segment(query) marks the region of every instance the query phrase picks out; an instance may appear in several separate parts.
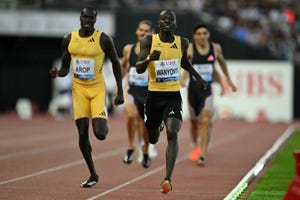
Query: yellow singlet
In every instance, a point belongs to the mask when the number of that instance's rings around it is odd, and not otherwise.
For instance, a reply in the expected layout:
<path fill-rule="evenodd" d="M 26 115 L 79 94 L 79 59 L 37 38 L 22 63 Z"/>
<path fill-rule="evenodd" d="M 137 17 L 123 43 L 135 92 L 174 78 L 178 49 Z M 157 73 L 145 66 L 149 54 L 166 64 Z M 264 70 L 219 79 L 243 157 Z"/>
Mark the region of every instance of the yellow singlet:
<path fill-rule="evenodd" d="M 152 43 L 151 47 L 150 54 L 155 50 L 161 51 L 160 59 L 156 61 L 152 61 L 148 64 L 149 80 L 149 84 L 148 91 L 163 91 L 168 92 L 179 91 L 180 89 L 179 77 L 180 71 L 180 66 L 182 55 L 181 45 L 181 41 L 180 36 L 174 35 L 175 39 L 173 43 L 165 43 L 161 41 L 158 34 L 152 34 Z"/>
<path fill-rule="evenodd" d="M 73 78 L 73 85 L 72 92 L 74 112 L 74 119 L 84 118 L 84 117 L 101 118 L 107 119 L 106 98 L 106 93 L 105 84 L 102 72 L 102 67 L 105 54 L 103 50 L 100 45 L 100 40 L 101 32 L 97 30 L 89 37 L 79 37 L 79 30 L 72 32 L 71 39 L 69 44 L 68 49 L 71 55 L 71 62 Z"/>
<path fill-rule="evenodd" d="M 91 85 L 104 84 L 104 81 L 102 71 L 102 67 L 105 55 L 105 54 L 101 47 L 99 42 L 100 38 L 102 32 L 96 29 L 91 36 L 87 37 L 80 37 L 78 30 L 72 32 L 71 39 L 69 44 L 68 49 L 71 55 L 71 62 L 73 77 L 73 81 L 80 84 L 85 85 Z"/>

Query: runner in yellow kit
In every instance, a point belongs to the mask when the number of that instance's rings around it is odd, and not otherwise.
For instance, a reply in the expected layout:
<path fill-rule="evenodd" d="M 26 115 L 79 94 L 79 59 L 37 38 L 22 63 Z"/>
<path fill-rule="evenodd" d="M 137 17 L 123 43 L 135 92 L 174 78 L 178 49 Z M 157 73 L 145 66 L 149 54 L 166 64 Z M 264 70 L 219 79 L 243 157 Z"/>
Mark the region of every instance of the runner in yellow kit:
<path fill-rule="evenodd" d="M 98 182 L 98 175 L 95 169 L 91 153 L 92 149 L 89 139 L 88 131 L 89 127 L 89 119 L 92 118 L 92 125 L 94 134 L 98 140 L 104 140 L 108 132 L 107 119 L 107 110 L 105 105 L 106 93 L 104 78 L 102 72 L 103 60 L 106 55 L 111 60 L 113 68 L 113 72 L 117 83 L 117 95 L 115 98 L 115 106 L 124 103 L 122 84 L 122 79 L 120 63 L 113 42 L 109 36 L 99 30 L 95 29 L 94 25 L 96 21 L 97 12 L 95 8 L 88 7 L 82 9 L 80 17 L 81 28 L 65 36 L 62 42 L 62 64 L 59 70 L 55 67 L 51 68 L 50 73 L 53 78 L 66 76 L 69 72 L 69 66 L 72 65 L 73 84 L 72 93 L 74 112 L 74 117 L 79 135 L 79 146 L 83 156 L 88 166 L 90 173 L 90 177 L 79 186 L 86 188 L 91 187 Z"/>
<path fill-rule="evenodd" d="M 138 73 L 144 73 L 148 68 L 149 78 L 149 83 L 145 106 L 145 122 L 150 143 L 153 144 L 157 143 L 160 135 L 160 126 L 163 120 L 166 126 L 167 137 L 168 143 L 166 151 L 166 174 L 161 186 L 161 192 L 167 194 L 172 188 L 171 179 L 178 152 L 178 133 L 181 127 L 182 121 L 182 101 L 180 91 L 179 74 L 181 67 L 190 72 L 197 80 L 201 87 L 206 88 L 206 83 L 194 69 L 189 61 L 187 56 L 188 40 L 179 36 L 173 35 L 176 27 L 176 18 L 175 13 L 169 10 L 165 10 L 160 13 L 158 25 L 160 33 L 146 36 L 140 41 L 140 53 L 136 65 Z"/>

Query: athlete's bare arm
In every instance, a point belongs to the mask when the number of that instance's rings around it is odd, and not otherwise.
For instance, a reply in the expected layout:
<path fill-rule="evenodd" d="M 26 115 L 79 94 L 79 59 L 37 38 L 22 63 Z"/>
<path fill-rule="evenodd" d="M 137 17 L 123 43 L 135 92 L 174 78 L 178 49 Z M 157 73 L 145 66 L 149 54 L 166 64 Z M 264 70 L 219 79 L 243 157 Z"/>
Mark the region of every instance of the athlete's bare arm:
<path fill-rule="evenodd" d="M 223 55 L 221 46 L 219 44 L 215 43 L 214 42 L 214 46 L 216 57 L 220 66 L 222 71 L 224 74 L 229 85 L 232 89 L 233 92 L 237 91 L 237 89 L 235 85 L 233 83 L 230 77 L 226 63 Z"/>
<path fill-rule="evenodd" d="M 149 54 L 150 52 L 152 41 L 152 35 L 146 35 L 140 42 L 140 52 L 137 59 L 136 67 L 137 73 L 141 73 L 145 72 L 150 61 L 157 60 L 159 60 L 160 54 L 162 52 L 155 50 L 150 54 L 150 56 Z"/>
<path fill-rule="evenodd" d="M 55 67 L 55 66 L 50 69 L 50 72 L 49 72 L 52 78 L 61 77 L 65 77 L 69 72 L 71 57 L 71 56 L 68 50 L 68 46 L 70 42 L 71 38 L 71 34 L 68 34 L 63 38 L 61 46 L 62 50 L 62 64 L 59 70 Z"/>
<path fill-rule="evenodd" d="M 111 38 L 104 33 L 102 33 L 100 37 L 100 45 L 103 50 L 110 60 L 112 64 L 113 70 L 114 75 L 116 80 L 117 86 L 118 92 L 117 90 L 117 95 L 115 99 L 115 105 L 119 105 L 124 103 L 123 90 L 122 85 L 122 81 L 121 66 L 119 61 L 118 58 L 114 44 Z"/>
<path fill-rule="evenodd" d="M 152 36 L 145 36 L 140 42 L 140 52 L 137 59 L 136 68 L 137 73 L 141 73 L 145 72 L 150 61 L 149 57 L 148 59 L 147 57 L 150 52 L 152 40 Z"/>
<path fill-rule="evenodd" d="M 190 62 L 188 58 L 187 51 L 189 43 L 187 39 L 185 38 L 181 38 L 182 57 L 181 62 L 181 67 L 186 70 L 192 75 L 194 76 L 200 85 L 204 88 L 208 87 L 207 86 L 207 84 L 202 78 L 195 70 Z"/>
<path fill-rule="evenodd" d="M 123 54 L 121 62 L 122 72 L 122 77 L 124 77 L 126 73 L 127 73 L 130 66 L 129 65 L 129 60 L 131 49 L 134 46 L 131 44 L 127 44 L 123 49 Z"/>
<path fill-rule="evenodd" d="M 186 85 L 186 81 L 189 76 L 189 72 L 185 70 L 184 70 L 181 75 L 180 78 L 180 83 L 182 87 L 185 87 Z M 193 54 L 193 47 L 192 43 L 190 43 L 187 50 L 187 56 L 190 62 L 192 62 L 193 56 L 192 58 Z"/>

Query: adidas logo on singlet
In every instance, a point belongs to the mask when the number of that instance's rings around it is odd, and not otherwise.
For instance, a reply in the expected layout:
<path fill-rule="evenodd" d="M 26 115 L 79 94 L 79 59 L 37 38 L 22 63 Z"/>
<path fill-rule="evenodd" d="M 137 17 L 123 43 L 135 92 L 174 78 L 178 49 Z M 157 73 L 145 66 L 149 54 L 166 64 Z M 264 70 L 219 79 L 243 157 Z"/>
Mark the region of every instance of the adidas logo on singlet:
<path fill-rule="evenodd" d="M 98 115 L 100 116 L 106 116 L 106 112 L 104 110 L 103 112 Z"/>
<path fill-rule="evenodd" d="M 95 42 L 94 38 L 92 38 L 87 42 Z"/>
<path fill-rule="evenodd" d="M 173 48 L 177 49 L 178 48 L 175 42 L 174 44 L 169 47 L 172 48 Z"/>

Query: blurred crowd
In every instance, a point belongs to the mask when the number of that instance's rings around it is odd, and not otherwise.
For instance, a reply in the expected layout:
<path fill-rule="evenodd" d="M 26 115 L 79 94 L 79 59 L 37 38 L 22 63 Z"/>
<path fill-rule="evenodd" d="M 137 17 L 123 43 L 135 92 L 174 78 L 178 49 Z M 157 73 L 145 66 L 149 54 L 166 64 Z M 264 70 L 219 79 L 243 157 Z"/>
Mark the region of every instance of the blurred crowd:
<path fill-rule="evenodd" d="M 296 52 L 300 51 L 300 0 L 221 0 L 149 0 L 122 0 L 131 8 L 142 7 L 145 9 L 153 9 L 170 8 L 176 10 L 192 12 L 204 16 L 206 20 L 216 26 L 219 30 L 236 38 L 242 42 L 257 47 L 267 47 L 275 58 L 290 60 L 294 59 Z"/>
<path fill-rule="evenodd" d="M 93 5 L 100 10 L 135 9 L 152 10 L 159 10 L 167 8 L 182 12 L 192 12 L 201 16 L 205 16 L 206 21 L 210 23 L 220 30 L 229 35 L 236 38 L 242 42 L 257 47 L 267 47 L 274 57 L 289 60 L 295 59 L 296 52 L 300 52 L 300 0 L 208 0 L 81 0 L 75 2 L 72 0 L 0 0 L 1 7 L 12 7 L 19 8 L 31 6 L 33 8 L 66 10 L 79 9 L 88 4 Z"/>
<path fill-rule="evenodd" d="M 297 51 L 300 52 L 300 1 L 294 0 L 250 0 L 252 1 L 244 0 L 224 0 L 222 1 L 213 0 L 207 1 L 203 11 L 211 14 L 218 27 L 225 32 L 230 34 L 242 42 L 244 42 L 254 46 L 267 46 L 270 51 L 275 57 L 292 60 L 296 54 Z"/>

